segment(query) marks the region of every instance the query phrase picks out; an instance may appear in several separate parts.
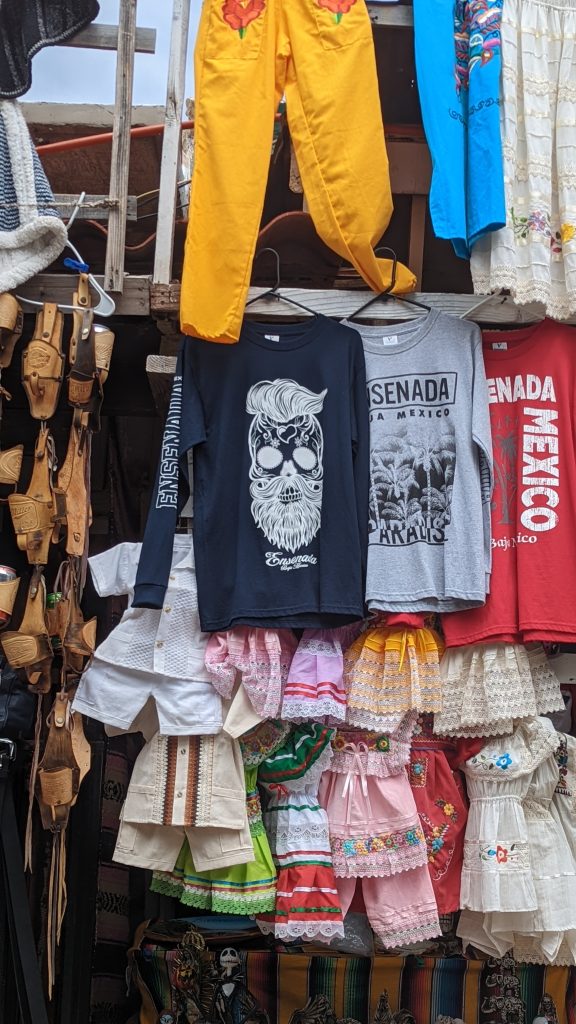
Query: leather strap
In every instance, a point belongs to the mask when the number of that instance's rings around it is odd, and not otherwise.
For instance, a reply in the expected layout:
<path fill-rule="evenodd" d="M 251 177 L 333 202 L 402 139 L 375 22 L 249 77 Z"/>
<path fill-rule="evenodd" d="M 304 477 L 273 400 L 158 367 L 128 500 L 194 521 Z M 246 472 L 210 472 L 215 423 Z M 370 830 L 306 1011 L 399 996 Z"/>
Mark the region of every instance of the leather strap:
<path fill-rule="evenodd" d="M 4 887 L 3 899 L 7 909 L 10 942 L 19 1004 L 23 1024 L 49 1024 L 43 990 L 23 868 L 22 851 L 15 812 L 11 779 L 11 772 L 14 760 L 14 747 L 0 738 L 0 849 Z"/>
<path fill-rule="evenodd" d="M 67 716 L 69 696 L 62 691 L 57 694 L 49 720 L 50 725 L 43 756 L 38 767 L 36 782 L 36 795 L 39 805 L 44 828 L 52 830 L 64 828 L 68 820 L 70 806 L 77 795 L 80 781 L 80 770 L 74 755 L 70 732 L 67 726 Z"/>
<path fill-rule="evenodd" d="M 82 714 L 70 712 L 70 705 L 74 698 L 75 690 L 69 692 L 68 721 L 68 727 L 70 731 L 73 753 L 79 768 L 79 786 L 81 785 L 91 766 L 91 747 L 89 742 L 86 738 L 84 731 Z M 77 794 L 72 801 L 72 805 L 76 804 L 77 798 Z"/>
<path fill-rule="evenodd" d="M 73 366 L 75 362 L 79 343 L 83 330 L 91 328 L 93 319 L 93 313 L 89 320 L 83 312 L 73 312 L 73 331 L 70 339 L 69 352 L 69 362 Z M 88 274 L 82 273 L 79 276 L 77 289 L 74 293 L 73 298 L 73 305 L 85 309 L 88 314 L 91 304 L 91 296 L 89 284 Z"/>
<path fill-rule="evenodd" d="M 0 634 L 0 641 L 9 664 L 14 668 L 24 669 L 29 683 L 43 693 L 51 689 L 51 668 L 53 654 L 44 618 L 46 590 L 43 577 L 33 576 L 29 586 L 25 609 L 19 629 L 7 631 Z"/>
<path fill-rule="evenodd" d="M 75 379 L 70 376 L 68 382 L 68 395 L 69 403 L 75 407 L 82 408 L 88 404 L 91 398 L 94 387 L 94 378 L 84 379 Z"/>
<path fill-rule="evenodd" d="M 0 452 L 0 484 L 17 486 L 20 475 L 24 449 L 23 445 L 18 445 L 11 448 Z"/>
<path fill-rule="evenodd" d="M 52 650 L 48 636 L 41 634 L 36 636 L 26 635 L 18 631 L 7 631 L 2 634 L 1 639 L 3 649 L 9 664 L 14 668 L 33 668 L 39 662 L 52 657 Z"/>
<path fill-rule="evenodd" d="M 64 640 L 64 644 L 72 653 L 80 655 L 84 657 L 91 657 L 94 651 L 95 647 L 97 623 L 97 618 L 95 617 L 87 622 L 81 621 L 69 623 Z"/>
<path fill-rule="evenodd" d="M 0 582 L 0 610 L 11 617 L 20 583 L 20 578 L 14 578 L 16 579 Z"/>
<path fill-rule="evenodd" d="M 9 495 L 8 502 L 13 522 L 19 549 L 26 552 L 29 563 L 38 566 L 47 564 L 54 526 L 64 522 L 66 513 L 65 500 L 63 493 L 52 486 L 52 476 L 55 459 L 53 438 L 49 431 L 42 425 L 36 443 L 34 459 L 34 467 L 28 491 L 24 494 L 16 493 Z"/>
<path fill-rule="evenodd" d="M 100 431 L 100 412 L 103 396 L 103 384 L 107 378 L 114 341 L 114 333 L 93 324 L 93 317 L 89 318 L 86 313 L 74 313 L 73 317 L 74 325 L 69 354 L 71 368 L 68 378 L 68 400 L 80 417 L 79 425 L 93 432 Z M 74 298 L 80 303 L 82 296 L 83 275 L 80 275 L 79 289 Z"/>
<path fill-rule="evenodd" d="M 0 369 L 6 369 L 10 364 L 12 359 L 15 346 L 22 333 L 23 327 L 23 312 L 17 300 L 11 294 L 1 294 L 0 299 Z"/>
<path fill-rule="evenodd" d="M 57 632 L 61 642 L 62 658 L 62 683 L 67 693 L 76 684 L 86 665 L 86 660 L 91 658 L 95 649 L 97 622 L 96 617 L 85 622 L 79 601 L 79 589 L 78 568 L 76 560 L 72 559 L 61 564 L 58 576 L 59 586 L 63 595 L 57 606 L 58 616 L 53 618 L 58 627 Z"/>
<path fill-rule="evenodd" d="M 58 485 L 65 494 L 67 535 L 66 540 L 67 555 L 81 557 L 87 552 L 89 527 L 91 523 L 90 488 L 90 454 L 91 450 L 90 435 L 72 423 L 66 456 L 58 476 Z"/>
<path fill-rule="evenodd" d="M 63 316 L 55 303 L 45 303 L 37 316 L 34 336 L 24 351 L 22 358 L 22 382 L 28 398 L 32 418 L 46 420 L 55 414 L 64 372 L 64 357 L 62 349 Z"/>
<path fill-rule="evenodd" d="M 26 535 L 30 533 L 42 532 L 53 528 L 55 521 L 54 509 L 52 503 L 26 495 L 15 493 L 8 498 L 14 529 L 17 536 Z M 23 549 L 26 550 L 26 544 Z"/>

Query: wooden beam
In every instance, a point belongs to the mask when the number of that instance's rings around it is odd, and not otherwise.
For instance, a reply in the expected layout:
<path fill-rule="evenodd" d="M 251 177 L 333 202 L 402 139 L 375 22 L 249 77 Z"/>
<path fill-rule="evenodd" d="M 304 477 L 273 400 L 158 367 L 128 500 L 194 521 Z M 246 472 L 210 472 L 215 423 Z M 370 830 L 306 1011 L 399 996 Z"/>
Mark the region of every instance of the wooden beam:
<path fill-rule="evenodd" d="M 179 315 L 180 294 L 181 286 L 179 282 L 174 282 L 166 284 L 156 284 L 152 283 L 150 286 L 150 305 L 152 312 L 160 314 L 175 315 Z"/>
<path fill-rule="evenodd" d="M 169 285 L 171 278 L 177 195 L 177 185 L 181 160 L 181 120 L 185 89 L 187 49 L 189 32 L 190 0 L 173 0 L 172 24 L 166 102 L 165 125 L 162 150 L 156 243 L 153 276 L 153 282 Z"/>
<path fill-rule="evenodd" d="M 68 129 L 87 129 L 91 132 L 110 131 L 113 124 L 114 111 L 110 104 L 81 104 L 77 103 L 21 102 L 21 108 L 28 125 L 33 126 L 37 135 L 40 128 L 54 129 L 59 126 Z M 164 107 L 159 105 L 137 105 L 132 108 L 132 126 L 156 125 L 164 119 Z"/>
<path fill-rule="evenodd" d="M 411 202 L 410 231 L 409 242 L 409 254 L 408 263 L 416 278 L 416 287 L 420 288 L 422 284 L 422 275 L 423 265 L 427 198 L 423 195 L 413 195 Z"/>
<path fill-rule="evenodd" d="M 86 195 L 76 215 L 76 219 L 90 219 L 100 221 L 107 221 L 111 210 L 118 205 L 117 201 L 111 199 L 105 195 Z M 75 194 L 55 194 L 55 207 L 60 217 L 67 219 L 72 213 L 76 206 L 79 196 Z M 137 196 L 128 196 L 127 201 L 127 220 L 132 221 L 137 221 Z"/>
<path fill-rule="evenodd" d="M 389 158 L 391 187 L 393 195 L 429 195 L 432 168 L 430 154 L 426 141 L 406 141 L 386 138 L 386 146 Z"/>
<path fill-rule="evenodd" d="M 480 323 L 513 324 L 531 323 L 543 317 L 543 307 L 535 303 L 519 306 L 508 296 L 497 294 L 487 297 L 469 294 L 437 293 L 415 293 L 410 296 L 445 313 L 457 316 L 464 316 L 471 310 L 470 320 Z M 371 293 L 363 290 L 328 289 L 324 290 L 289 288 L 282 287 L 282 293 L 292 297 L 308 306 L 317 313 L 334 318 L 344 318 L 352 314 Z M 180 287 L 179 283 L 173 283 L 168 287 L 157 285 L 150 288 L 150 305 L 152 315 L 157 314 L 177 316 L 179 309 Z M 393 299 L 373 304 L 366 317 L 376 323 L 391 320 L 410 320 L 422 313 Z M 265 301 L 253 303 L 249 313 L 265 320 L 282 318 L 288 322 L 307 316 L 303 311 L 297 311 L 287 303 Z M 268 289 L 250 287 L 248 298 L 255 298 Z M 576 325 L 576 315 L 564 322 Z"/>
<path fill-rule="evenodd" d="M 413 27 L 413 10 L 411 6 L 381 4 L 368 2 L 367 6 L 370 17 L 372 21 L 375 25 L 398 28 L 408 28 Z"/>
<path fill-rule="evenodd" d="M 76 48 L 86 48 L 98 50 L 118 50 L 119 29 L 117 25 L 98 23 L 89 26 L 61 45 Z M 156 29 L 152 28 L 141 27 L 136 29 L 135 40 L 135 53 L 156 54 Z"/>
<path fill-rule="evenodd" d="M 115 103 L 110 182 L 110 198 L 118 201 L 118 205 L 110 211 L 105 270 L 105 288 L 114 292 L 122 292 L 123 288 L 129 165 L 134 62 L 134 50 L 136 27 L 136 0 L 120 0 L 119 38 L 117 56 Z"/>
<path fill-rule="evenodd" d="M 54 302 L 70 305 L 75 284 L 74 274 L 59 273 L 44 273 L 36 276 L 24 284 L 18 287 L 18 295 L 40 302 Z M 123 293 L 115 297 L 116 307 L 116 315 L 123 316 L 135 316 L 146 317 L 150 315 L 149 287 L 150 283 L 150 276 L 138 275 L 125 275 Z M 95 275 L 98 283 L 104 286 L 104 278 L 100 275 Z M 34 313 L 33 309 L 29 307 L 23 307 L 25 312 Z M 98 296 L 94 296 L 95 302 Z"/>

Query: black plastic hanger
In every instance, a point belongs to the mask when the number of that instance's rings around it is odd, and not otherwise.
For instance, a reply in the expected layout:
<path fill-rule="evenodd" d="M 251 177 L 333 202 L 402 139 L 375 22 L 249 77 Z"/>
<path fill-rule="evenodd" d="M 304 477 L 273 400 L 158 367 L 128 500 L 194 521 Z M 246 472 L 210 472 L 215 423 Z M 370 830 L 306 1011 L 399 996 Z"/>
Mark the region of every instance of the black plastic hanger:
<path fill-rule="evenodd" d="M 255 302 L 271 298 L 291 304 L 314 316 L 318 316 L 318 312 L 290 297 L 279 292 L 280 282 L 280 258 L 278 252 L 269 246 L 260 250 L 255 259 L 266 252 L 272 253 L 276 259 L 276 281 L 273 287 L 250 300 L 246 304 L 246 308 Z"/>
<path fill-rule="evenodd" d="M 377 255 L 381 253 L 386 253 L 391 255 L 393 260 L 392 271 L 392 277 L 390 285 L 386 290 L 373 296 L 352 314 L 347 317 L 347 321 L 351 321 L 357 317 L 379 300 L 387 300 L 388 298 L 421 308 L 429 312 L 433 309 L 428 305 L 413 299 L 409 299 L 401 295 L 391 294 L 396 282 L 397 263 L 398 261 L 396 253 L 390 247 L 382 247 L 375 251 Z"/>

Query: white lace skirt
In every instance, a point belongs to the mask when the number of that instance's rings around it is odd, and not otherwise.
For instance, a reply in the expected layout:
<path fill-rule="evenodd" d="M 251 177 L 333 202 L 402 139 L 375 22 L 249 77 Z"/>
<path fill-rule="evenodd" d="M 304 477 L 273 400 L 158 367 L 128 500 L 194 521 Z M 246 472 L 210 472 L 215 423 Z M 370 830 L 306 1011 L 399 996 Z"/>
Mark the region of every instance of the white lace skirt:
<path fill-rule="evenodd" d="M 540 302 L 545 304 L 547 314 L 557 319 L 563 319 L 576 312 L 576 0 L 505 0 L 502 23 L 502 59 L 503 93 L 501 114 L 507 217 L 506 227 L 481 239 L 472 252 L 471 266 L 475 292 L 484 294 L 501 288 L 508 289 L 518 303 Z"/>
<path fill-rule="evenodd" d="M 500 644 L 481 644 L 447 649 L 440 664 L 440 672 L 442 679 L 442 711 L 434 716 L 434 732 L 440 735 L 468 736 L 505 735 L 513 730 L 513 721 L 560 709 L 564 705 L 559 683 L 551 668 L 541 645 L 533 645 L 528 649 L 522 645 Z"/>

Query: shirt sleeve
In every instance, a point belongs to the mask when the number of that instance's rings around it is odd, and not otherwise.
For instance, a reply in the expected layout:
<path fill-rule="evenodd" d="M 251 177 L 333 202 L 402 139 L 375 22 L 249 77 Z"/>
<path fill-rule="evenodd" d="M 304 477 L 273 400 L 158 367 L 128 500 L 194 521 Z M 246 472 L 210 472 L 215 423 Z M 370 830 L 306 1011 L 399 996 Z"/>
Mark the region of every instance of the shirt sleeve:
<path fill-rule="evenodd" d="M 479 450 L 479 465 L 481 496 L 483 511 L 483 526 L 486 581 L 486 590 L 488 594 L 492 562 L 491 503 L 494 483 L 492 442 L 488 391 L 482 349 L 481 337 L 474 347 L 473 364 L 472 432 L 473 439 Z"/>
<path fill-rule="evenodd" d="M 191 342 L 185 339 L 180 348 L 164 432 L 156 481 L 148 516 L 136 579 L 133 608 L 162 608 L 171 566 L 174 537 L 178 518 L 191 492 L 188 462 L 188 451 L 207 438 L 202 402 L 193 378 L 190 351 Z"/>
<path fill-rule="evenodd" d="M 365 594 L 365 586 L 368 548 L 369 490 L 369 415 L 366 385 L 366 371 L 364 354 L 359 334 L 359 339 L 354 366 L 354 377 L 352 391 L 352 434 L 354 469 L 354 479 L 359 535 L 360 539 L 363 589 Z"/>
<path fill-rule="evenodd" d="M 95 589 L 100 597 L 122 596 L 128 594 L 134 586 L 141 546 L 139 543 L 130 543 L 126 542 L 118 545 L 102 553 L 89 558 L 88 562 Z"/>

